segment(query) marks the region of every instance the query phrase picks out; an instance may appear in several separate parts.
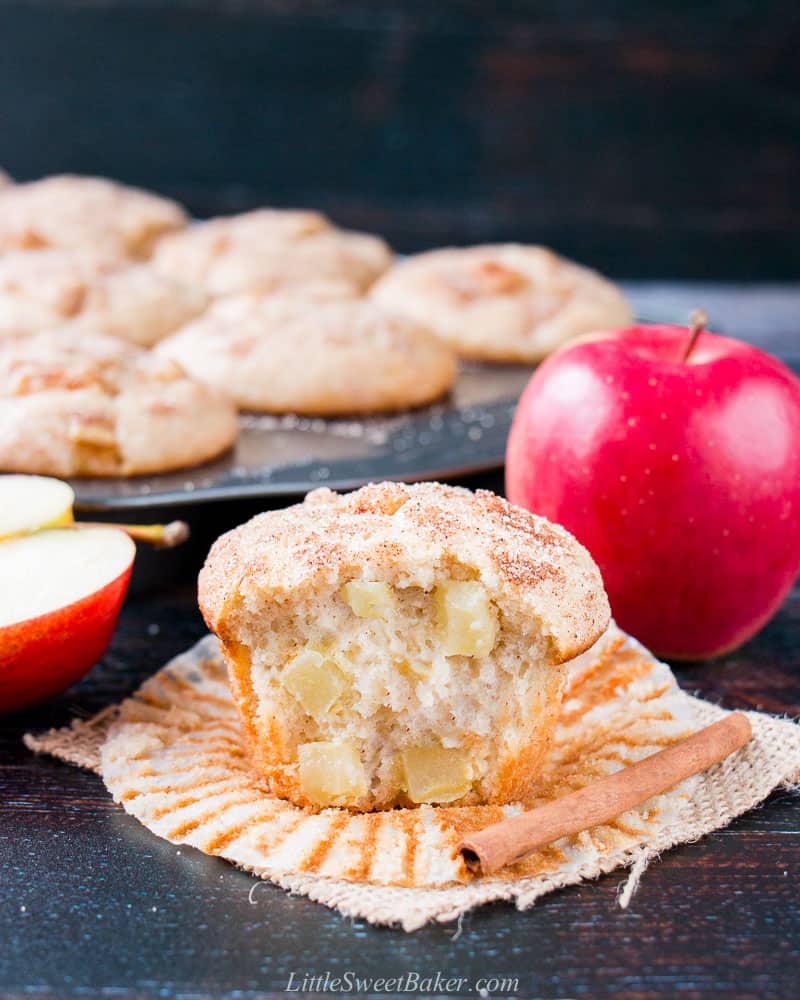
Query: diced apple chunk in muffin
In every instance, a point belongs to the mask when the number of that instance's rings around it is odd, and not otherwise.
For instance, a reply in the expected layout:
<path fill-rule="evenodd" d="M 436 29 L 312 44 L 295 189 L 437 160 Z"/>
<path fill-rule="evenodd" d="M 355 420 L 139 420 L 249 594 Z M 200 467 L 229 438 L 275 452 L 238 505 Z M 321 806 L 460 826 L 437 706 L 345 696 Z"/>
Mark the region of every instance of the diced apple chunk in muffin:
<path fill-rule="evenodd" d="M 460 798 L 470 791 L 472 779 L 472 768 L 468 754 L 461 750 L 435 746 L 406 748 L 400 753 L 404 777 L 409 797 L 414 803 L 450 802 Z"/>
<path fill-rule="evenodd" d="M 302 744 L 298 749 L 299 777 L 300 788 L 309 801 L 320 806 L 338 805 L 364 795 L 368 787 L 365 771 L 356 748 L 352 744 L 327 741 Z"/>
<path fill-rule="evenodd" d="M 353 580 L 344 584 L 342 588 L 342 597 L 356 615 L 365 618 L 378 618 L 386 620 L 392 613 L 395 603 L 391 587 L 387 583 L 358 580 Z"/>
<path fill-rule="evenodd" d="M 283 686 L 297 699 L 309 715 L 316 719 L 325 715 L 334 705 L 347 688 L 347 680 L 334 662 L 313 649 L 305 649 L 290 661 L 283 672 L 282 679 Z"/>
<path fill-rule="evenodd" d="M 490 653 L 495 645 L 497 634 L 497 613 L 482 584 L 477 581 L 454 581 L 437 586 L 435 595 L 440 639 L 446 655 L 482 656 Z"/>

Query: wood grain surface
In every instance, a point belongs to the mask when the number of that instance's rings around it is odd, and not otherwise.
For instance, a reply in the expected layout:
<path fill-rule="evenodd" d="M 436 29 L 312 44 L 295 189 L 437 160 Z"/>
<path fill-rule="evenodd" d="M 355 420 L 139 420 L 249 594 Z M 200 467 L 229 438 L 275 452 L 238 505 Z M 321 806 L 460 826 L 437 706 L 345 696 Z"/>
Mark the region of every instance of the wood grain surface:
<path fill-rule="evenodd" d="M 273 886 L 254 886 L 253 878 L 216 859 L 160 841 L 113 804 L 98 777 L 29 753 L 18 742 L 24 729 L 63 724 L 75 711 L 86 715 L 133 690 L 148 674 L 203 633 L 191 583 L 128 602 L 109 654 L 84 682 L 47 706 L 4 721 L 0 735 L 0 860 L 0 987 L 12 995 L 146 996 L 161 990 L 194 996 L 226 996 L 285 990 L 291 974 L 351 971 L 362 977 L 414 972 L 462 976 L 505 975 L 520 978 L 519 996 L 582 997 L 720 996 L 785 998 L 794 994 L 800 957 L 800 906 L 796 884 L 800 850 L 800 805 L 788 791 L 774 795 L 764 807 L 697 843 L 672 850 L 648 870 L 627 912 L 615 903 L 624 872 L 549 896 L 523 915 L 499 904 L 465 916 L 458 938 L 456 925 L 428 927 L 412 935 L 351 922 L 303 898 L 291 898 Z M 718 663 L 679 668 L 681 684 L 729 707 L 800 714 L 800 591 L 795 591 L 772 623 L 747 646 Z"/>
<path fill-rule="evenodd" d="M 615 904 L 624 872 L 548 896 L 523 915 L 501 904 L 466 915 L 461 925 L 430 926 L 412 935 L 349 921 L 303 898 L 293 898 L 215 859 L 160 841 L 111 802 L 98 777 L 49 759 L 33 757 L 19 742 L 23 731 L 64 724 L 74 714 L 88 715 L 131 692 L 149 674 L 204 633 L 188 566 L 185 581 L 128 598 L 110 651 L 82 683 L 46 705 L 0 721 L 0 995 L 11 997 L 253 996 L 282 991 L 306 975 L 351 973 L 362 978 L 409 974 L 477 977 L 517 977 L 515 995 L 527 997 L 691 997 L 784 998 L 796 995 L 800 962 L 800 896 L 796 885 L 800 854 L 800 802 L 795 794 L 778 792 L 762 807 L 699 842 L 669 851 L 645 873 L 639 890 L 626 912 Z M 675 668 L 682 686 L 727 707 L 800 715 L 800 588 L 795 589 L 771 623 L 748 644 L 717 662 Z M 240 504 L 198 509 L 198 535 L 214 535 L 252 512 Z M 747 297 L 747 312 L 763 317 L 752 338 L 758 340 L 775 328 L 768 305 Z M 480 485 L 502 489 L 500 475 L 480 479 Z"/>
<path fill-rule="evenodd" d="M 440 244 L 502 239 L 540 240 L 619 277 L 798 278 L 797 233 L 800 216 L 800 7 L 788 0 L 640 3 L 635 0 L 487 3 L 465 0 L 423 3 L 418 0 L 182 0 L 168 4 L 143 0 L 5 0 L 0 5 L 0 163 L 23 179 L 60 169 L 109 174 L 175 195 L 199 215 L 239 210 L 262 203 L 311 205 L 328 211 L 340 222 L 385 233 L 402 252 Z"/>

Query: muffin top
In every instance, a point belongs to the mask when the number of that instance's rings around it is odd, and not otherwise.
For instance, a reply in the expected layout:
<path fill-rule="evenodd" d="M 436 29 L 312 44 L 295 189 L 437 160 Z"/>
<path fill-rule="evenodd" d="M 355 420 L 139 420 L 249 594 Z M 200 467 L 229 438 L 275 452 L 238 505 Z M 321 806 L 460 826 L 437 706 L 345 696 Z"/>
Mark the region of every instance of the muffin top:
<path fill-rule="evenodd" d="M 105 395 L 114 396 L 140 382 L 168 383 L 187 376 L 179 366 L 107 335 L 64 330 L 52 330 L 25 339 L 0 343 L 0 396 L 22 396 L 50 390 L 72 390 L 93 389 Z"/>
<path fill-rule="evenodd" d="M 190 379 L 179 365 L 116 338 L 83 331 L 55 330 L 16 340 L 0 341 L 0 469 L 55 475 L 126 475 L 170 469 L 206 460 L 232 444 L 238 428 L 234 407 L 226 399 L 207 386 Z"/>
<path fill-rule="evenodd" d="M 101 178 L 70 175 L 56 175 L 36 181 L 3 187 L 0 193 L 0 253 L 15 249 L 36 250 L 48 247 L 86 247 L 106 256 L 143 258 L 149 256 L 155 241 L 165 233 L 183 227 L 186 222 L 185 212 L 177 203 L 158 195 Z"/>
<path fill-rule="evenodd" d="M 386 312 L 373 303 L 352 296 L 343 283 L 320 281 L 292 294 L 245 293 L 220 299 L 205 313 L 159 344 L 157 353 L 175 359 L 194 376 L 226 392 L 243 410 L 327 416 L 394 411 L 431 402 L 449 389 L 457 374 L 453 350 L 416 322 Z"/>
<path fill-rule="evenodd" d="M 453 563 L 477 575 L 500 607 L 515 608 L 521 619 L 534 618 L 552 648 L 553 662 L 564 662 L 590 647 L 608 626 L 610 613 L 600 573 L 587 551 L 566 530 L 511 504 L 492 493 L 432 483 L 418 484 L 380 483 L 343 496 L 326 489 L 314 490 L 302 504 L 261 514 L 216 541 L 200 575 L 199 600 L 207 624 L 223 638 L 235 638 L 230 624 L 240 605 L 251 609 L 261 602 L 281 601 L 288 595 L 312 594 L 318 589 L 336 585 L 365 567 L 374 578 L 392 574 L 411 585 L 427 587 L 442 564 Z"/>
<path fill-rule="evenodd" d="M 200 291 L 160 273 L 147 263 L 133 263 L 127 260 L 110 260 L 89 250 L 48 249 L 35 252 L 18 251 L 0 255 L 0 338 L 26 336 L 43 330 L 67 326 L 111 334 L 144 346 L 150 345 L 199 314 L 207 304 L 206 296 Z"/>
<path fill-rule="evenodd" d="M 335 279 L 347 282 L 356 290 L 365 290 L 391 263 L 391 253 L 385 242 L 377 236 L 338 229 L 324 215 L 313 211 L 264 208 L 234 216 L 216 218 L 197 223 L 160 241 L 154 256 L 155 264 L 166 273 L 196 283 L 213 295 L 224 295 L 254 288 L 270 290 L 294 286 L 321 279 Z"/>
<path fill-rule="evenodd" d="M 398 261 L 371 289 L 370 295 L 383 306 L 417 318 L 424 317 L 434 332 L 454 344 L 462 355 L 480 360 L 520 362 L 537 361 L 576 335 L 628 323 L 632 317 L 628 305 L 617 287 L 594 271 L 571 262 L 542 246 L 512 244 L 436 249 Z"/>

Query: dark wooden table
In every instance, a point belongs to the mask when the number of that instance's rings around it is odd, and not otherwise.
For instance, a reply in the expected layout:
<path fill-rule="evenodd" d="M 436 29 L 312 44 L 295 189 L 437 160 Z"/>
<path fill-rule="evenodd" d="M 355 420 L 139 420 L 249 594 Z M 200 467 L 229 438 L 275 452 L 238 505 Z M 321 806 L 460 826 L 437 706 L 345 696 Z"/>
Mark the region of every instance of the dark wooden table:
<path fill-rule="evenodd" d="M 800 20 L 793 0 L 706 1 L 600 0 L 485 2 L 474 0 L 178 0 L 4 0 L 0 5 L 0 165 L 24 180 L 58 169 L 105 174 L 175 195 L 199 216 L 239 211 L 265 203 L 321 207 L 342 224 L 382 232 L 402 253 L 440 244 L 537 239 L 603 271 L 625 276 L 797 280 L 797 230 L 800 213 Z"/>
<path fill-rule="evenodd" d="M 350 921 L 306 899 L 293 898 L 217 860 L 161 841 L 112 804 L 99 778 L 47 758 L 35 758 L 19 743 L 23 731 L 64 724 L 74 713 L 87 715 L 133 690 L 149 674 L 203 633 L 192 580 L 128 598 L 110 651 L 83 682 L 51 703 L 0 723 L 0 992 L 5 996 L 248 996 L 302 986 L 303 976 L 350 974 L 362 978 L 418 973 L 422 976 L 518 978 L 515 995 L 544 997 L 653 996 L 796 997 L 800 980 L 800 895 L 796 884 L 800 853 L 800 802 L 789 792 L 774 793 L 765 806 L 699 842 L 672 850 L 649 869 L 627 912 L 615 903 L 624 872 L 548 896 L 523 915 L 497 904 L 465 916 L 462 925 L 430 926 L 412 935 Z M 794 591 L 771 623 L 747 645 L 719 662 L 679 668 L 680 684 L 726 706 L 800 715 L 800 589 Z M 741 295 L 729 317 L 759 315 L 750 334 L 786 354 L 793 354 L 796 332 L 757 305 L 777 294 L 787 317 L 800 315 L 798 291 L 772 290 L 765 300 Z M 247 511 L 216 506 L 204 512 L 216 531 Z M 370 992 L 353 981 L 352 993 Z"/>

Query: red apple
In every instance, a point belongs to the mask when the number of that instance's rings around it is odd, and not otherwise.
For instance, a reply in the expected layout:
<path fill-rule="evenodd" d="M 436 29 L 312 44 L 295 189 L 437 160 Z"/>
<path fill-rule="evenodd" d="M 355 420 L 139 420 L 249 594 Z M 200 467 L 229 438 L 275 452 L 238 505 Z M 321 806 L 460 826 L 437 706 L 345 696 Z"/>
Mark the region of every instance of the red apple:
<path fill-rule="evenodd" d="M 128 584 L 136 547 L 126 534 L 113 528 L 52 528 L 0 543 L 0 713 L 12 711 L 63 690 L 83 675 L 106 652 Z"/>
<path fill-rule="evenodd" d="M 800 570 L 800 380 L 770 355 L 737 340 L 702 331 L 690 351 L 691 333 L 682 326 L 639 326 L 590 336 L 553 355 L 535 373 L 522 396 L 511 430 L 507 453 L 507 492 L 510 500 L 565 526 L 589 549 L 601 569 L 617 623 L 659 654 L 679 659 L 696 659 L 722 654 L 751 637 L 775 612 Z"/>

